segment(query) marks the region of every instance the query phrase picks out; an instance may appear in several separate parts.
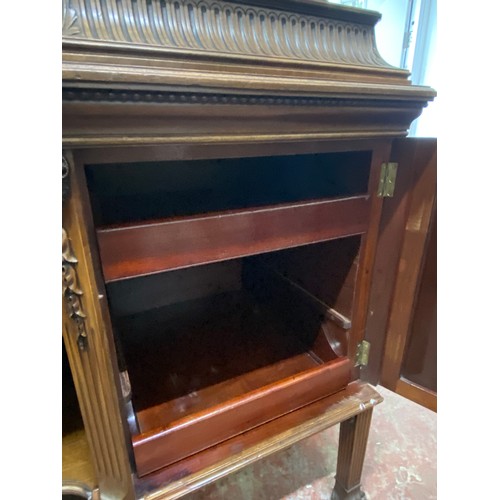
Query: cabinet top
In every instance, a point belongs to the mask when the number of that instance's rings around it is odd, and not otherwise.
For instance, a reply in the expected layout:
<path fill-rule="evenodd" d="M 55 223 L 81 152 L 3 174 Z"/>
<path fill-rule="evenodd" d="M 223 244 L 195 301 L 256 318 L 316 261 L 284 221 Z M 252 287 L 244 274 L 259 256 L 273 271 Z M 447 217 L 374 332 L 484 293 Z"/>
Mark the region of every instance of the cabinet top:
<path fill-rule="evenodd" d="M 173 65 L 172 59 L 192 62 L 191 68 L 210 69 L 200 67 L 201 63 L 238 64 L 241 73 L 241 64 L 247 64 L 249 73 L 251 64 L 265 65 L 274 69 L 266 72 L 282 76 L 284 68 L 307 70 L 318 70 L 335 80 L 393 82 L 408 85 L 408 71 L 393 67 L 383 60 L 376 48 L 374 26 L 380 17 L 379 13 L 330 4 L 323 0 L 245 0 L 241 1 L 199 0 L 106 0 L 91 3 L 91 8 L 82 0 L 63 0 L 62 38 L 63 42 L 63 81 L 124 81 L 124 67 L 128 85 L 133 81 L 132 72 L 141 83 L 168 83 L 157 74 L 152 75 L 153 69 Z M 111 62 L 103 55 L 116 55 Z M 331 71 L 340 72 L 342 76 L 333 75 Z M 144 75 L 146 68 L 151 72 L 148 76 Z"/>
<path fill-rule="evenodd" d="M 171 103 L 194 103 L 285 104 L 294 106 L 349 107 L 349 115 L 366 115 L 366 106 L 391 114 L 406 127 L 436 93 L 430 88 L 411 84 L 409 71 L 391 66 L 381 56 L 376 47 L 374 26 L 380 18 L 379 13 L 330 4 L 324 0 L 105 0 L 99 1 L 63 0 L 62 21 L 62 66 L 63 102 L 71 102 L 71 114 L 87 115 L 83 103 L 113 103 L 127 113 L 126 103 L 155 103 L 162 106 Z M 391 121 L 381 115 L 389 127 Z"/>

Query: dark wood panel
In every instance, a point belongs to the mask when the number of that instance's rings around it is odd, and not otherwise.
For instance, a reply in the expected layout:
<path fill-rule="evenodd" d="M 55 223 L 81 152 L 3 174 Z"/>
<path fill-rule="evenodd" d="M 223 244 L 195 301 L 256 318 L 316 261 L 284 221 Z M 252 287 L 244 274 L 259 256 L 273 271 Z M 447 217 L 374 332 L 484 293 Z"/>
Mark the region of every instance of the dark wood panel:
<path fill-rule="evenodd" d="M 362 378 L 373 384 L 378 384 L 380 377 L 388 322 L 393 296 L 407 215 L 415 175 L 413 163 L 418 152 L 424 143 L 435 144 L 435 139 L 415 139 L 405 138 L 394 141 L 391 153 L 391 160 L 399 164 L 395 189 L 393 197 L 385 198 L 380 223 L 378 240 L 375 261 L 373 267 L 373 280 L 370 293 L 369 306 L 369 312 L 366 325 L 366 338 L 371 344 L 369 363 L 362 373 Z"/>
<path fill-rule="evenodd" d="M 436 214 L 434 210 L 434 215 L 421 276 L 406 350 L 401 370 L 401 376 L 410 381 L 435 392 L 437 391 L 437 233 Z"/>
<path fill-rule="evenodd" d="M 228 293 L 173 305 L 159 309 L 129 316 L 116 321 L 116 329 L 123 345 L 133 392 L 132 397 L 137 412 L 196 392 L 198 401 L 203 397 L 201 390 L 241 376 L 307 352 L 310 348 L 288 329 L 284 319 L 277 311 L 256 302 L 249 293 Z M 207 407 L 219 401 L 210 399 L 204 403 Z"/>
<path fill-rule="evenodd" d="M 181 302 L 199 299 L 212 295 L 240 290 L 242 285 L 241 280 L 242 260 L 233 260 L 185 269 L 180 272 L 168 272 L 126 280 L 113 282 L 107 285 L 108 300 L 114 317 L 124 316 L 170 305 Z"/>
<path fill-rule="evenodd" d="M 231 210 L 253 209 L 266 206 L 326 199 L 343 198 L 366 194 L 370 164 L 370 151 L 321 154 L 261 156 L 256 158 L 225 158 L 208 160 L 148 162 L 88 165 L 86 169 L 89 189 L 92 194 L 95 225 L 101 226 L 183 216 L 189 216 Z"/>
<path fill-rule="evenodd" d="M 352 362 L 347 358 L 341 358 L 301 374 L 283 379 L 279 382 L 246 394 L 222 405 L 216 406 L 207 411 L 179 421 L 163 429 L 135 437 L 133 441 L 137 472 L 140 477 L 234 436 L 336 392 L 349 384 Z"/>
<path fill-rule="evenodd" d="M 270 254 L 257 258 L 262 262 L 274 267 L 278 271 L 305 288 L 319 299 L 348 317 L 352 316 L 354 290 L 359 261 L 360 236 L 342 238 L 312 246 L 307 246 Z"/>
<path fill-rule="evenodd" d="M 381 375 L 381 384 L 394 391 L 404 391 L 405 395 L 419 394 L 423 391 L 428 391 L 429 397 L 414 399 L 421 404 L 428 400 L 436 397 L 435 388 L 436 361 L 435 350 L 431 346 L 428 352 L 429 358 L 424 360 L 426 344 L 435 342 L 436 331 L 435 322 L 435 269 L 427 269 L 427 274 L 423 273 L 428 252 L 435 251 L 435 239 L 431 238 L 433 220 L 436 207 L 437 149 L 436 139 L 414 139 L 408 142 L 413 153 L 406 165 L 400 164 L 400 167 L 409 168 L 412 172 L 406 210 L 403 221 L 401 250 L 398 261 L 398 270 L 392 292 L 390 311 L 387 323 L 387 329 Z M 425 368 L 426 374 L 420 374 L 421 385 L 405 378 L 404 371 L 405 354 L 408 369 L 418 372 Z M 425 286 L 425 300 L 420 310 L 422 316 L 419 324 L 418 309 L 421 286 Z M 418 336 L 410 343 L 412 332 Z M 417 319 L 417 329 L 414 329 L 414 319 Z M 436 408 L 435 400 L 429 407 Z M 425 275 L 427 282 L 421 282 Z M 428 382 L 432 387 L 424 387 Z"/>
<path fill-rule="evenodd" d="M 147 224 L 102 228 L 97 231 L 104 277 L 107 282 L 115 280 L 157 272 L 266 252 L 362 233 L 368 228 L 369 197 L 363 196 L 345 199 L 300 203 L 263 208 L 253 211 L 242 211 L 226 212 L 200 217 L 177 218 L 161 221 L 152 221 Z"/>

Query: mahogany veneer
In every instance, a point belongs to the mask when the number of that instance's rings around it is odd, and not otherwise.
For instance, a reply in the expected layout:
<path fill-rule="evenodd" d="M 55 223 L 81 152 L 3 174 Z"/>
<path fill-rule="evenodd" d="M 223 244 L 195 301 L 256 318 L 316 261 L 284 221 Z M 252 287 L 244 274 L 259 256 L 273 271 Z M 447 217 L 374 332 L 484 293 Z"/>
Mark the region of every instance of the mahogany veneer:
<path fill-rule="evenodd" d="M 372 407 L 381 400 L 373 389 L 357 382 L 365 363 L 356 354 L 366 336 L 367 316 L 376 325 L 384 311 L 369 309 L 374 260 L 383 201 L 377 194 L 383 162 L 389 162 L 392 140 L 403 135 L 435 91 L 411 85 L 408 72 L 390 66 L 378 55 L 373 34 L 379 14 L 341 7 L 314 0 L 208 0 L 96 1 L 89 10 L 84 2 L 63 1 L 63 334 L 99 491 L 104 499 L 175 498 L 330 425 L 343 422 L 335 496 L 350 499 L 361 495 L 359 484 Z"/>
<path fill-rule="evenodd" d="M 145 223 L 98 229 L 97 233 L 105 281 L 110 281 L 162 271 L 272 251 L 365 232 L 368 226 L 369 203 L 366 195 L 342 200 L 332 200 L 276 206 L 243 211 L 225 212 L 200 216 L 150 221 Z"/>

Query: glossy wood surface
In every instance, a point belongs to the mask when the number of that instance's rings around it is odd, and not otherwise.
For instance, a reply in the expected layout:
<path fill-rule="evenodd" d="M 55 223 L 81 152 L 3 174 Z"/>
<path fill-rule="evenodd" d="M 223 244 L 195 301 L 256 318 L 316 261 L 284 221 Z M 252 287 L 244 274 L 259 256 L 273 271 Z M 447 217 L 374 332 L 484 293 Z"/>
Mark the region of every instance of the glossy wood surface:
<path fill-rule="evenodd" d="M 406 166 L 412 170 L 411 194 L 408 202 L 397 277 L 394 287 L 392 305 L 388 323 L 381 377 L 381 383 L 389 389 L 397 391 L 399 386 L 408 389 L 407 383 L 400 384 L 405 354 L 416 356 L 425 355 L 425 345 L 429 335 L 434 335 L 434 342 L 436 331 L 432 324 L 435 304 L 432 304 L 432 295 L 435 291 L 435 269 L 429 268 L 426 283 L 428 304 L 424 309 L 423 315 L 425 327 L 413 331 L 421 336 L 413 341 L 413 350 L 408 350 L 421 286 L 427 251 L 436 251 L 429 244 L 432 240 L 432 222 L 435 215 L 437 171 L 437 147 L 435 139 L 419 140 L 414 138 L 407 146 L 413 149 L 412 161 Z M 432 342 L 430 342 L 430 360 L 426 369 L 431 371 L 427 379 L 433 386 L 432 378 L 435 380 L 436 366 L 432 358 Z M 418 402 L 431 400 L 435 395 L 434 386 L 426 389 L 430 392 L 427 398 L 419 398 Z M 414 367 L 425 360 L 424 358 L 410 360 Z M 426 390 L 424 386 L 420 384 L 421 390 Z M 436 408 L 435 402 L 429 407 Z M 426 375 L 421 380 L 426 380 Z M 407 389 L 406 394 L 411 393 Z"/>
<path fill-rule="evenodd" d="M 147 432 L 163 427 L 170 422 L 174 422 L 186 416 L 197 414 L 246 394 L 295 375 L 317 367 L 321 364 L 308 351 L 265 366 L 218 383 L 203 387 L 197 390 L 158 405 L 146 408 L 136 413 L 137 421 L 141 432 Z"/>
<path fill-rule="evenodd" d="M 416 139 L 399 139 L 394 141 L 390 155 L 391 160 L 399 164 L 394 196 L 384 199 L 379 229 L 375 260 L 373 266 L 373 282 L 371 288 L 369 300 L 369 311 L 366 324 L 366 339 L 371 343 L 369 363 L 362 373 L 363 379 L 373 384 L 378 384 L 380 377 L 382 366 L 388 322 L 398 270 L 399 259 L 403 240 L 408 208 L 410 202 L 414 178 L 414 170 L 413 166 L 417 149 L 412 143 Z"/>
<path fill-rule="evenodd" d="M 396 384 L 396 393 L 413 401 L 437 413 L 437 391 L 434 391 L 425 386 L 420 385 L 406 379 L 402 375 Z"/>
<path fill-rule="evenodd" d="M 357 343 L 364 337 L 372 264 L 382 201 L 374 196 L 382 161 L 387 161 L 391 140 L 402 136 L 435 92 L 428 88 L 411 85 L 407 71 L 391 67 L 378 55 L 373 30 L 379 15 L 315 1 L 256 0 L 227 2 L 222 9 L 218 1 L 139 0 L 133 3 L 110 0 L 89 3 L 64 0 L 62 11 L 63 142 L 72 172 L 70 193 L 62 221 L 75 251 L 75 261 L 65 261 L 79 277 L 70 297 L 82 308 L 64 316 L 64 336 L 102 498 L 174 498 L 324 428 L 358 414 L 381 400 L 368 386 L 350 387 L 339 396 L 323 398 L 142 478 L 136 476 L 128 418 L 132 415 L 125 375 L 129 369 L 134 403 L 153 396 L 162 404 L 167 404 L 159 376 L 139 391 L 138 373 L 152 366 L 171 365 L 172 352 L 149 358 L 119 354 L 129 348 L 116 327 L 118 318 L 175 305 L 175 284 L 156 279 L 150 290 L 142 281 L 135 302 L 133 285 L 112 291 L 113 281 L 206 262 L 219 261 L 356 234 L 361 235 L 355 279 L 348 268 L 345 286 L 337 283 L 338 297 L 329 297 L 345 316 L 352 310 L 352 328 L 349 333 L 347 354 L 353 359 Z M 207 217 L 215 208 L 191 212 L 198 221 L 171 222 L 110 230 L 109 254 L 97 245 L 96 229 L 108 232 L 90 200 L 97 193 L 104 201 L 107 181 L 99 194 L 85 176 L 93 165 L 120 162 L 236 158 L 277 154 L 313 154 L 335 151 L 367 151 L 371 156 L 369 189 L 339 194 L 343 197 L 369 194 L 365 199 L 333 201 L 331 211 L 317 198 L 335 199 L 338 194 L 270 201 L 269 206 L 282 201 L 290 206 L 255 213 Z M 322 369 L 335 362 L 334 342 L 321 329 L 323 317 L 310 304 L 295 298 L 309 334 L 301 336 L 292 310 L 288 320 L 256 321 L 268 336 L 268 350 L 249 349 L 233 357 L 244 373 L 227 373 L 226 379 L 215 382 L 209 370 L 198 370 L 213 386 L 243 377 L 251 391 L 262 375 L 248 378 L 253 361 L 265 363 L 253 371 L 278 364 L 291 377 Z M 178 287 L 185 300 L 204 300 L 218 294 L 233 294 L 239 286 L 251 292 L 246 279 L 233 281 L 233 273 L 218 291 L 209 274 L 200 289 L 194 279 Z M 222 325 L 222 313 L 209 307 L 202 315 L 212 327 Z M 183 354 L 173 364 L 199 367 L 201 362 Z M 152 189 L 142 197 L 155 208 L 164 196 L 155 197 Z M 147 335 L 142 332 L 135 340 L 147 349 Z M 262 208 L 266 203 L 230 208 L 235 210 Z M 270 359 L 276 344 L 283 359 Z M 287 301 L 278 297 L 273 304 L 277 311 Z M 319 388 L 311 387 L 311 396 L 320 397 Z M 133 214 L 131 221 L 142 221 L 142 214 Z M 237 226 L 227 223 L 230 218 L 240 218 Z M 249 331 L 259 332 L 243 317 Z M 172 392 L 174 400 L 187 395 Z M 307 397 L 309 386 L 297 397 Z M 276 403 L 286 409 L 287 399 Z M 342 168 L 347 179 L 352 169 Z M 159 214 L 148 218 L 160 223 Z M 213 392 L 205 401 L 216 401 Z M 347 332 L 339 327 L 334 336 Z M 260 307 L 256 292 L 252 301 Z M 292 345 L 302 344 L 298 353 Z"/>
<path fill-rule="evenodd" d="M 98 229 L 97 233 L 104 276 L 107 282 L 115 280 L 198 264 L 207 263 L 307 244 L 364 232 L 367 227 L 369 208 L 367 196 L 361 196 L 346 199 L 321 201 L 263 208 L 252 211 L 239 211 L 195 217 L 177 218 L 164 221 L 152 221 L 146 224 L 132 225 Z"/>
<path fill-rule="evenodd" d="M 378 231 L 384 199 L 376 195 L 380 179 L 382 163 L 390 156 L 391 143 L 387 141 L 380 144 L 377 148 L 373 150 L 368 190 L 371 195 L 370 202 L 370 217 L 368 230 L 361 238 L 359 265 L 356 277 L 353 305 L 353 318 L 348 355 L 352 358 L 356 357 L 357 347 L 365 338 L 366 332 L 366 322 L 369 315 L 369 297 L 373 275 L 373 267 L 378 237 Z M 353 379 L 360 378 L 361 367 L 353 372 Z"/>
<path fill-rule="evenodd" d="M 212 296 L 117 319 L 117 326 L 123 347 L 133 391 L 132 395 L 140 433 L 133 438 L 137 472 L 141 476 L 192 454 L 341 389 L 349 383 L 352 363 L 348 358 L 338 359 L 328 342 L 323 348 L 314 343 L 314 337 L 323 335 L 318 320 L 303 321 L 315 311 L 309 307 L 293 313 L 295 320 L 290 321 L 290 313 L 281 319 L 281 310 L 274 310 L 272 304 L 252 300 L 249 294 L 227 292 L 221 295 Z M 176 273 L 193 273 L 192 269 Z"/>
<path fill-rule="evenodd" d="M 300 375 L 295 375 L 281 380 L 275 384 L 267 386 L 230 401 L 222 405 L 213 407 L 208 411 L 196 416 L 192 419 L 187 418 L 159 431 L 153 431 L 134 438 L 133 442 L 137 473 L 142 476 L 216 444 L 236 435 L 265 423 L 335 392 L 346 386 L 350 379 L 351 361 L 347 358 L 342 358 L 315 369 L 311 369 Z"/>
<path fill-rule="evenodd" d="M 382 402 L 381 396 L 369 385 L 357 382 L 351 384 L 344 390 L 276 419 L 269 423 L 237 436 L 218 445 L 147 476 L 137 479 L 136 486 L 139 495 L 144 496 L 147 500 L 170 499 L 178 498 L 229 473 L 240 469 L 251 463 L 293 444 L 313 434 L 352 417 Z"/>
<path fill-rule="evenodd" d="M 237 292 L 218 295 L 174 305 L 124 318 L 117 323 L 117 332 L 122 341 L 133 391 L 134 407 L 140 411 L 212 386 L 216 387 L 207 402 L 199 395 L 192 399 L 192 405 L 198 408 L 202 405 L 220 402 L 217 398 L 224 397 L 216 390 L 219 384 L 266 367 L 308 352 L 310 347 L 287 328 L 286 320 L 269 307 L 262 306 L 247 293 Z M 316 335 L 314 330 L 308 333 L 304 338 Z M 182 409 L 178 408 L 177 417 L 183 416 Z M 244 391 L 244 383 L 239 390 Z"/>

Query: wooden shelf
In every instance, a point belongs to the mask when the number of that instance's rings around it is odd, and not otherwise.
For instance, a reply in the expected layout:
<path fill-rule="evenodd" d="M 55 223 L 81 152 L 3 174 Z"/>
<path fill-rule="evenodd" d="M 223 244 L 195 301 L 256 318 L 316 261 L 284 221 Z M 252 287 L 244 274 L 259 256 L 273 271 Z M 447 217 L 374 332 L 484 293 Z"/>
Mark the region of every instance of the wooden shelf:
<path fill-rule="evenodd" d="M 97 234 L 104 277 L 107 282 L 196 265 L 279 250 L 364 233 L 368 228 L 369 197 L 365 195 L 347 198 L 323 200 L 305 203 L 295 203 L 260 207 L 254 210 L 247 209 L 214 213 L 191 217 L 178 217 L 147 222 L 97 228 Z"/>
<path fill-rule="evenodd" d="M 259 303 L 248 292 L 234 292 L 179 304 L 123 318 L 116 325 L 122 341 L 132 388 L 132 397 L 139 433 L 132 438 L 138 475 L 143 476 L 161 468 L 340 390 L 348 384 L 352 362 L 346 357 L 337 358 L 332 352 L 325 358 L 313 340 L 322 333 L 319 323 L 314 324 L 316 329 L 301 336 L 290 330 L 288 322 L 269 306 Z"/>

